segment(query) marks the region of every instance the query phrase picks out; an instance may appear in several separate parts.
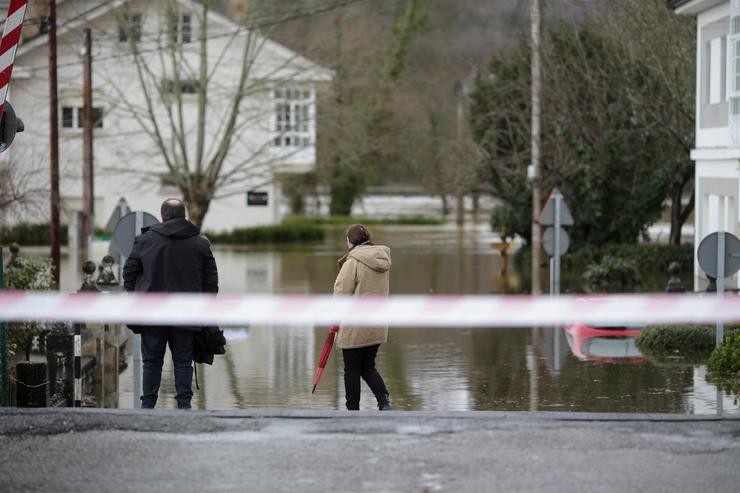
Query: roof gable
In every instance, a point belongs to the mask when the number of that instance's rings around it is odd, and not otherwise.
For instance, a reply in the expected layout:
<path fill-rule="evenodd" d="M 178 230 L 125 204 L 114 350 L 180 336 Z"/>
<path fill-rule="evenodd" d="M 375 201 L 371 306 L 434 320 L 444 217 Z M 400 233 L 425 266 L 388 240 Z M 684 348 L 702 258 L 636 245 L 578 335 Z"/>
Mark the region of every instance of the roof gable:
<path fill-rule="evenodd" d="M 264 42 L 263 47 L 282 59 L 286 66 L 292 66 L 316 74 L 318 79 L 327 80 L 331 79 L 333 75 L 332 71 L 310 60 L 302 55 L 275 41 L 257 34 Z M 95 6 L 84 12 L 73 17 L 64 23 L 57 31 L 57 37 L 63 36 L 68 33 L 78 31 L 112 11 L 136 0 L 112 0 Z M 246 27 L 233 21 L 225 16 L 213 10 L 208 10 L 208 21 L 210 26 L 219 26 L 227 31 L 244 30 Z M 19 46 L 16 58 L 21 60 L 24 55 L 48 44 L 48 36 L 40 35 Z M 192 0 L 176 0 L 193 12 L 200 7 L 199 2 Z M 59 0 L 60 5 L 64 2 Z"/>

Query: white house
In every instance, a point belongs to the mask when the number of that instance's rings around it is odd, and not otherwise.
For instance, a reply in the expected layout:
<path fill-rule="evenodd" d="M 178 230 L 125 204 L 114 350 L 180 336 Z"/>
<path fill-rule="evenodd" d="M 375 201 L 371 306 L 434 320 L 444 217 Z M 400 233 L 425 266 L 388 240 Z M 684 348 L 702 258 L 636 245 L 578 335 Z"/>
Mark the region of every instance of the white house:
<path fill-rule="evenodd" d="M 678 14 L 697 16 L 696 65 L 696 141 L 690 157 L 695 161 L 695 249 L 705 236 L 715 231 L 724 230 L 739 236 L 740 180 L 740 0 L 668 0 L 668 6 Z M 695 261 L 695 289 L 704 289 L 707 283 L 705 277 Z M 728 287 L 740 287 L 737 275 L 727 282 Z"/>
<path fill-rule="evenodd" d="M 233 116 L 233 131 L 203 227 L 207 231 L 274 223 L 281 219 L 281 177 L 314 170 L 316 158 L 316 87 L 331 80 L 333 72 L 213 11 L 203 18 L 201 3 L 187 0 L 158 1 L 130 0 L 95 1 L 83 0 L 59 0 L 57 6 L 60 184 L 62 214 L 82 208 L 82 138 L 83 29 L 92 28 L 95 194 L 95 225 L 103 227 L 122 196 L 133 210 L 143 210 L 156 215 L 163 199 L 180 195 L 167 164 L 195 168 L 198 161 L 206 164 L 220 157 L 218 146 Z M 25 41 L 18 50 L 8 97 L 26 128 L 0 158 L 49 167 L 49 135 L 48 36 L 34 32 L 38 24 L 28 23 L 23 32 Z M 207 100 L 202 146 L 198 146 L 199 90 L 201 37 L 206 40 Z M 235 105 L 244 60 L 247 67 L 243 98 Z M 138 50 L 141 66 L 134 63 L 133 49 Z M 151 137 L 158 132 L 160 140 Z"/>

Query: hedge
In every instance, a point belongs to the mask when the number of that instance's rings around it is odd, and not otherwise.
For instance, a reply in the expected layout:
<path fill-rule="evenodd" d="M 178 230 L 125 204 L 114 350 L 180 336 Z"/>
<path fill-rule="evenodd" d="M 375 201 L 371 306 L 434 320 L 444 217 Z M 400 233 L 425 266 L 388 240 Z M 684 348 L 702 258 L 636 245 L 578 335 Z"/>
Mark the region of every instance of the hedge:
<path fill-rule="evenodd" d="M 11 227 L 4 226 L 0 226 L 0 244 L 5 245 L 9 245 L 13 243 L 20 245 L 49 245 L 51 241 L 50 238 L 50 227 L 48 223 L 42 224 L 20 223 Z M 66 245 L 68 236 L 67 229 L 67 225 L 60 225 L 59 241 L 61 245 Z"/>
<path fill-rule="evenodd" d="M 225 232 L 204 232 L 205 236 L 214 244 L 235 244 L 239 245 L 252 244 L 287 243 L 297 243 L 321 241 L 325 238 L 325 231 L 318 225 L 301 221 L 286 221 L 281 224 L 246 228 L 240 228 Z"/>

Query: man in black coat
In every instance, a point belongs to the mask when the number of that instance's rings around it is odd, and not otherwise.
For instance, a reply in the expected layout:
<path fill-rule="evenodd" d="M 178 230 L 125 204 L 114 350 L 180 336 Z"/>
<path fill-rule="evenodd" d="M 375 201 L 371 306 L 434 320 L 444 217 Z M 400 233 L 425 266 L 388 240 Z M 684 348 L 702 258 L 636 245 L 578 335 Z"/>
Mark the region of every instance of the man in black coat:
<path fill-rule="evenodd" d="M 162 223 L 144 229 L 134 242 L 132 251 L 125 263 L 123 270 L 124 287 L 126 291 L 147 292 L 218 292 L 218 278 L 217 267 L 207 239 L 201 236 L 198 228 L 186 219 L 184 203 L 178 199 L 168 199 L 161 206 Z M 142 408 L 154 408 L 157 401 L 166 346 L 169 344 L 174 366 L 177 406 L 181 409 L 191 408 L 192 388 L 192 364 L 193 334 L 202 327 L 134 326 L 131 330 L 141 333 L 143 368 L 143 383 Z"/>

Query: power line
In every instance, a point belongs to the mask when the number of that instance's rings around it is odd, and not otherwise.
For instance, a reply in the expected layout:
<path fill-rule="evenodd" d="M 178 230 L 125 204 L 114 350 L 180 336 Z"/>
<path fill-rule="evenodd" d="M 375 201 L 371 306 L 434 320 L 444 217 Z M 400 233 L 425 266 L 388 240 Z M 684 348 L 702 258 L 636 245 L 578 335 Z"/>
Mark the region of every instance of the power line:
<path fill-rule="evenodd" d="M 286 16 L 285 15 L 275 16 L 267 16 L 249 25 L 240 25 L 234 30 L 219 33 L 211 34 L 204 38 L 207 40 L 222 38 L 236 35 L 241 31 L 266 28 L 305 18 L 327 13 L 337 9 L 342 8 L 365 1 L 366 0 L 342 0 L 325 4 L 318 7 L 309 7 L 305 11 Z M 132 56 L 130 52 L 120 53 L 95 58 L 97 62 Z M 95 9 L 88 9 L 87 11 L 65 21 L 62 25 L 67 25 L 75 20 L 82 18 Z M 113 33 L 97 30 L 96 34 L 105 36 L 105 38 L 96 36 L 95 40 L 108 39 L 112 35 L 118 36 L 118 33 Z M 169 31 L 161 30 L 157 32 L 142 33 L 142 35 L 154 37 L 164 34 L 169 35 Z M 58 67 L 63 67 L 80 65 L 82 61 L 71 61 L 58 64 Z M 140 50 L 139 54 L 159 52 L 163 48 L 159 46 L 154 48 Z M 31 69 L 38 69 L 43 68 L 43 66 L 32 66 Z M 106 4 L 114 0 L 107 0 Z M 198 41 L 198 38 L 192 41 Z"/>

